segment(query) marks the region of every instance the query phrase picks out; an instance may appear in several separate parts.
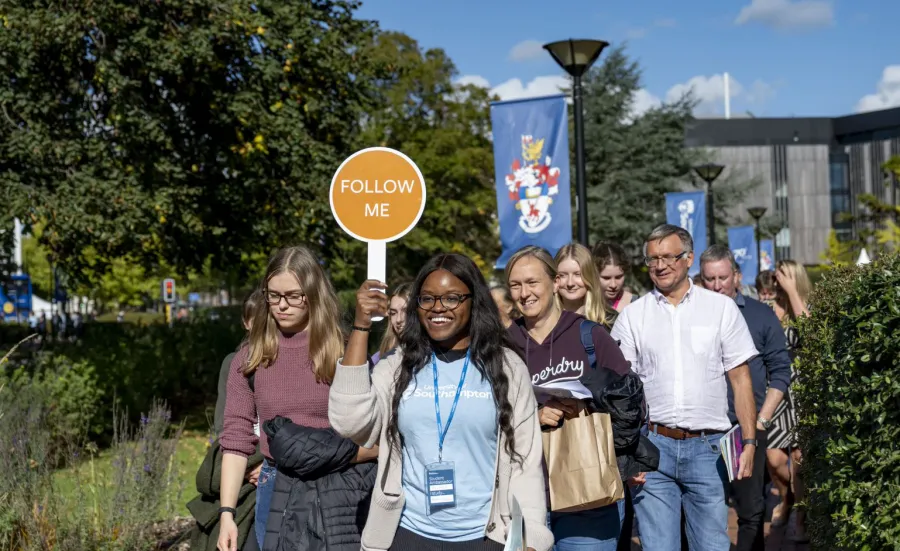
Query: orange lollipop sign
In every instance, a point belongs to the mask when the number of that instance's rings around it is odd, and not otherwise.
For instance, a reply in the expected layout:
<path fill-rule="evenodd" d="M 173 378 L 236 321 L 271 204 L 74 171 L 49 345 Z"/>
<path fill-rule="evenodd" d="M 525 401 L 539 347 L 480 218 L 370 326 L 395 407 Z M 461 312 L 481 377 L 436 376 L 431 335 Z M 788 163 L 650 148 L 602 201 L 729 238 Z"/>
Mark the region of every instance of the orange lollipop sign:
<path fill-rule="evenodd" d="M 330 203 L 334 217 L 345 232 L 354 238 L 368 243 L 368 263 L 367 278 L 386 281 L 386 243 L 401 238 L 414 228 L 423 213 L 426 199 L 425 183 L 421 171 L 411 159 L 399 151 L 383 147 L 372 147 L 356 152 L 345 160 L 337 170 L 332 180 L 330 190 Z"/>

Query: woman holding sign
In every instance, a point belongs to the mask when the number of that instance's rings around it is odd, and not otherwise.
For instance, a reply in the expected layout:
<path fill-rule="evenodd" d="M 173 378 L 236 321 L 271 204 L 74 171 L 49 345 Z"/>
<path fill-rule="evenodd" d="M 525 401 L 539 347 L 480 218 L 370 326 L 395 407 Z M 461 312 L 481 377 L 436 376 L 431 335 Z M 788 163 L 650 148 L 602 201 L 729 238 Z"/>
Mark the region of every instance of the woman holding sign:
<path fill-rule="evenodd" d="M 374 483 L 374 450 L 362 449 L 338 435 L 328 426 L 328 396 L 336 362 L 343 351 L 344 337 L 338 323 L 340 312 L 338 300 L 317 259 L 305 246 L 282 248 L 270 259 L 261 292 L 267 305 L 256 309 L 248 340 L 233 359 L 228 377 L 223 431 L 220 437 L 222 456 L 219 551 L 235 551 L 238 535 L 234 517 L 248 457 L 255 452 L 257 440 L 265 460 L 258 481 L 255 517 L 257 543 L 263 551 L 285 548 L 306 548 L 298 538 L 314 537 L 327 543 L 329 549 L 359 549 L 357 517 L 365 517 L 364 503 Z M 284 527 L 315 526 L 317 531 L 280 529 Z M 260 419 L 262 433 L 257 437 L 252 426 Z M 340 510 L 340 518 L 325 525 L 322 519 L 334 516 Z M 327 495 L 320 494 L 319 488 L 328 488 Z M 293 541 L 279 541 L 283 534 Z"/>
<path fill-rule="evenodd" d="M 513 341 L 523 349 L 536 393 L 541 404 L 539 412 L 541 426 L 550 430 L 561 425 L 564 419 L 579 415 L 582 409 L 610 414 L 620 478 L 624 479 L 655 469 L 649 442 L 641 442 L 640 428 L 644 420 L 642 384 L 605 328 L 578 314 L 563 309 L 558 293 L 560 284 L 555 261 L 546 250 L 533 246 L 527 246 L 515 253 L 506 264 L 506 277 L 511 293 L 523 316 L 507 329 Z M 617 548 L 624 515 L 624 499 L 619 499 L 616 503 L 588 511 L 551 513 L 550 526 L 555 538 L 557 551 L 611 551 Z M 587 347 L 592 348 L 594 359 L 593 366 Z"/>
<path fill-rule="evenodd" d="M 529 550 L 548 551 L 553 538 L 547 527 L 542 465 L 542 447 L 536 404 L 525 364 L 508 341 L 487 284 L 473 261 L 463 255 L 447 254 L 432 258 L 422 269 L 412 286 L 406 321 L 397 352 L 379 361 L 370 377 L 366 356 L 372 317 L 386 314 L 388 305 L 383 283 L 369 280 L 358 291 L 355 321 L 345 355 L 338 366 L 329 402 L 330 420 L 337 431 L 365 447 L 379 444 L 378 478 L 362 540 L 363 549 L 413 551 L 448 550 L 501 551 L 511 524 L 511 505 L 514 497 L 522 509 Z"/>

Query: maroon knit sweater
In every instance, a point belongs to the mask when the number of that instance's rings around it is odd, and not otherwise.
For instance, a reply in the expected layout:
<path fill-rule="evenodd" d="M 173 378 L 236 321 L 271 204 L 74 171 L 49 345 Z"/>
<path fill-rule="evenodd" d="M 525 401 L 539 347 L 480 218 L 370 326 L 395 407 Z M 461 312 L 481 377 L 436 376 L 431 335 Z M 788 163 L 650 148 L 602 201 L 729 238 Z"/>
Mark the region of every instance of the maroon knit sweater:
<path fill-rule="evenodd" d="M 248 457 L 253 454 L 259 440 L 261 453 L 266 457 L 270 458 L 267 436 L 261 426 L 258 440 L 252 428 L 258 417 L 261 424 L 279 415 L 288 418 L 296 424 L 313 428 L 329 428 L 328 411 L 329 385 L 316 382 L 309 356 L 308 331 L 289 336 L 279 334 L 279 346 L 276 360 L 271 366 L 257 369 L 254 382 L 255 394 L 250 390 L 247 378 L 241 372 L 248 356 L 248 347 L 244 346 L 234 357 L 228 376 L 223 431 L 219 439 L 223 452 Z"/>

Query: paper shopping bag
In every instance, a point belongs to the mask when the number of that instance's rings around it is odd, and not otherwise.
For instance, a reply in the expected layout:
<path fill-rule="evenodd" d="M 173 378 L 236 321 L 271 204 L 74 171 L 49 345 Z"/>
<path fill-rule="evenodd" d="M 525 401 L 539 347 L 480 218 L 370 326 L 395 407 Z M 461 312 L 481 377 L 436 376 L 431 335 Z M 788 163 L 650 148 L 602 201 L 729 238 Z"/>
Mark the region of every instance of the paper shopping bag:
<path fill-rule="evenodd" d="M 603 413 L 586 413 L 583 409 L 578 417 L 567 418 L 561 427 L 542 434 L 544 455 L 549 480 L 550 500 L 550 511 L 565 512 L 589 510 L 612 504 L 624 498 L 624 489 L 617 466 L 610 415 Z"/>

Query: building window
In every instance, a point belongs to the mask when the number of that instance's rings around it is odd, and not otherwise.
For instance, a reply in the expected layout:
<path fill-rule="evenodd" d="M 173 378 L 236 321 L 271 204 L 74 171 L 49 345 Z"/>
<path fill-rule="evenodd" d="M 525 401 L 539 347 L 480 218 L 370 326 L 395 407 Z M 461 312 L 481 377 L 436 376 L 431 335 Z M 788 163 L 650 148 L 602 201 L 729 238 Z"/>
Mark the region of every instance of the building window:
<path fill-rule="evenodd" d="M 845 219 L 853 213 L 849 173 L 849 155 L 843 152 L 831 152 L 829 160 L 829 178 L 832 226 L 839 240 L 844 241 L 853 238 L 853 225 L 852 221 Z"/>
<path fill-rule="evenodd" d="M 790 232 L 788 180 L 789 180 L 787 145 L 774 145 L 772 149 L 773 162 L 771 164 L 772 170 L 771 179 L 773 187 L 773 192 L 775 212 L 785 224 L 785 228 L 780 232 L 775 241 L 775 255 L 777 260 L 791 258 L 790 239 Z"/>

